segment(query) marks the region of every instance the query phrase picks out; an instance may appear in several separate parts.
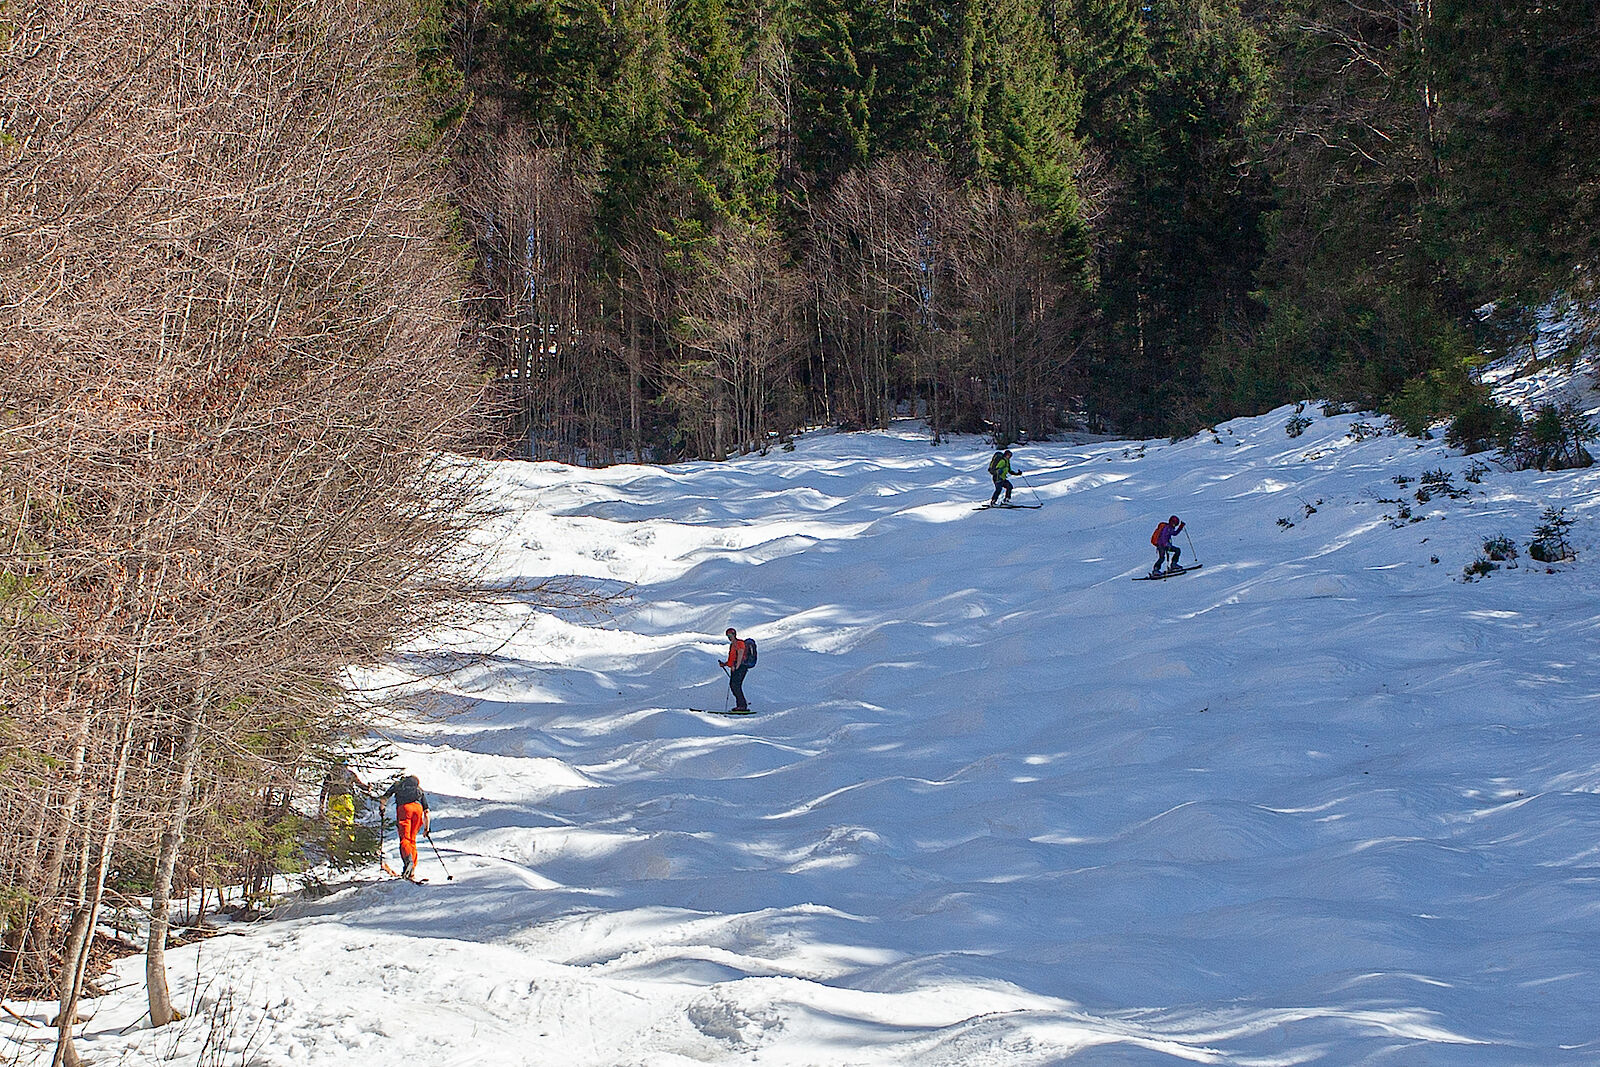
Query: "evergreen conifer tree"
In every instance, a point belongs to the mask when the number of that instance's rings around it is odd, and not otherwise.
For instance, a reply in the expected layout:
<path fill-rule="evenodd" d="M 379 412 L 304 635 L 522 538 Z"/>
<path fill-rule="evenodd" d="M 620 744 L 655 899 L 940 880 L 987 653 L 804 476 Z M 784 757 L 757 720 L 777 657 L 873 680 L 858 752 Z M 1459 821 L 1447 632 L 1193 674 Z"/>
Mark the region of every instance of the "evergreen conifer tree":
<path fill-rule="evenodd" d="M 873 143 L 871 123 L 879 62 L 888 25 L 881 5 L 871 0 L 809 0 L 795 14 L 791 51 L 795 72 L 794 134 L 798 144 L 801 169 L 826 181 L 868 161 Z"/>

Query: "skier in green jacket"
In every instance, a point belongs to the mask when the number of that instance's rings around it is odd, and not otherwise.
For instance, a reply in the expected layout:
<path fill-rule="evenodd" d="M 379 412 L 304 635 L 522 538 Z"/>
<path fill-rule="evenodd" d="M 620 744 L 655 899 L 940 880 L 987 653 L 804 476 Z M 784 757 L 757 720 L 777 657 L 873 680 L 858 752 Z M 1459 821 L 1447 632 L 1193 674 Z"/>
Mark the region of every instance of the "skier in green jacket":
<path fill-rule="evenodd" d="M 1013 486 L 1009 478 L 1011 474 L 1022 474 L 1021 470 L 1013 467 L 1011 461 L 1012 454 L 1010 450 L 1001 450 L 996 452 L 989 464 L 989 469 L 994 485 L 994 491 L 989 502 L 990 506 L 994 506 L 1004 492 L 1004 502 L 1009 504 L 1012 496 Z"/>

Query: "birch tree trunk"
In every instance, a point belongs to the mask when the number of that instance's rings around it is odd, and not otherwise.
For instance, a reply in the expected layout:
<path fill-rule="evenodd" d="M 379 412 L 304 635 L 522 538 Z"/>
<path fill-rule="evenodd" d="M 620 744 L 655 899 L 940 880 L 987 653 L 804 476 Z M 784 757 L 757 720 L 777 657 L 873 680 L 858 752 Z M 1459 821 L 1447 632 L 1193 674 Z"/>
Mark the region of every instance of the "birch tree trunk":
<path fill-rule="evenodd" d="M 197 688 L 189 703 L 177 757 L 180 767 L 171 814 L 161 836 L 154 872 L 149 933 L 146 952 L 146 973 L 149 1007 L 153 1027 L 163 1026 L 182 1017 L 172 1008 L 164 957 L 169 924 L 170 894 L 174 871 L 190 807 L 193 778 L 203 711 L 204 693 Z"/>
<path fill-rule="evenodd" d="M 113 774 L 92 877 L 74 915 L 68 950 L 64 957 L 61 984 L 60 1014 L 57 1019 L 58 1038 L 51 1067 L 78 1067 L 82 1062 L 74 1046 L 72 1032 L 92 950 L 94 932 L 120 823 L 120 810 L 135 720 L 135 712 L 130 708 L 125 714 L 118 744 Z"/>

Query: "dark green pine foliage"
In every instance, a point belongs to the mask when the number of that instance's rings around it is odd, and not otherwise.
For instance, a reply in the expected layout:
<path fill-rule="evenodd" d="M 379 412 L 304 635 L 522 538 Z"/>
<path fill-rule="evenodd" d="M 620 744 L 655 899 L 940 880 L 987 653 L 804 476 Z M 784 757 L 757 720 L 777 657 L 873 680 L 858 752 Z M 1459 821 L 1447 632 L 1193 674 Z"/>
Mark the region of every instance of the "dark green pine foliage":
<path fill-rule="evenodd" d="M 1573 265 L 1600 266 L 1600 4 L 1569 0 L 1437 0 L 1426 36 L 1427 57 L 1442 130 L 1439 151 L 1442 190 L 1435 224 L 1447 237 L 1451 257 L 1472 284 L 1472 295 L 1518 296 L 1534 305 L 1570 284 Z"/>
<path fill-rule="evenodd" d="M 612 78 L 599 95 L 605 106 L 600 109 L 601 119 L 586 139 L 594 145 L 600 181 L 597 202 L 597 222 L 600 247 L 610 253 L 635 225 L 662 186 L 671 168 L 666 132 L 669 120 L 669 74 L 672 51 L 666 20 L 660 6 L 648 0 L 622 0 L 611 23 L 613 47 Z"/>
<path fill-rule="evenodd" d="M 1061 67 L 1041 7 L 1032 0 L 908 0 L 892 5 L 861 3 L 851 63 L 870 72 L 860 81 L 870 87 L 864 145 L 870 159 L 899 153 L 944 163 L 958 180 L 993 183 L 1025 192 L 1047 221 L 1064 261 L 1081 268 L 1088 249 L 1074 173 L 1081 159 L 1075 135 L 1081 98 L 1072 75 Z M 823 6 L 835 11 L 834 0 L 821 0 Z"/>
<path fill-rule="evenodd" d="M 871 149 L 874 157 L 897 154 L 925 157 L 949 165 L 959 177 L 971 176 L 977 162 L 971 141 L 972 49 L 978 26 L 973 0 L 905 0 L 890 6 L 886 38 L 874 49 L 882 55 L 876 65 L 874 105 L 871 118 Z"/>
<path fill-rule="evenodd" d="M 794 77 L 791 123 L 801 172 L 826 184 L 850 169 L 864 165 L 872 153 L 872 119 L 878 67 L 883 58 L 890 24 L 884 16 L 885 6 L 875 0 L 811 0 L 795 7 L 790 48 Z"/>
<path fill-rule="evenodd" d="M 1073 74 L 1081 94 L 1078 136 L 1098 163 L 1097 187 L 1086 191 L 1111 203 L 1120 203 L 1130 178 L 1159 163 L 1148 99 L 1158 74 L 1146 30 L 1148 21 L 1143 0 L 1062 0 L 1056 3 L 1052 34 L 1062 57 L 1063 68 Z M 1127 347 L 1128 337 L 1138 338 L 1138 331 L 1117 330 L 1118 319 L 1130 312 L 1137 314 L 1130 272 L 1122 265 L 1105 272 L 1104 265 L 1136 262 L 1143 233 L 1130 210 L 1104 216 L 1095 233 L 1095 255 L 1090 264 L 1099 293 L 1100 325 L 1094 336 L 1105 338 L 1090 346 L 1091 360 L 1103 366 L 1108 352 Z"/>
<path fill-rule="evenodd" d="M 1105 162 L 1108 207 L 1098 229 L 1099 322 L 1088 349 L 1093 401 L 1131 431 L 1158 432 L 1198 423 L 1210 412 L 1216 363 L 1209 355 L 1225 348 L 1230 332 L 1250 317 L 1253 271 L 1264 253 L 1259 220 L 1271 197 L 1265 171 L 1252 165 L 1250 137 L 1262 109 L 1267 81 L 1261 39 L 1234 0 L 1074 0 L 1071 22 L 1059 36 L 1060 48 L 1084 86 L 1082 135 Z"/>
<path fill-rule="evenodd" d="M 1600 9 L 1591 3 L 1460 0 L 1351 5 L 1333 0 L 1287 0 L 1278 11 L 1274 135 L 1268 144 L 1282 207 L 1271 220 L 1269 258 L 1262 272 L 1261 296 L 1269 312 L 1237 380 L 1254 385 L 1256 403 L 1286 397 L 1285 385 L 1382 406 L 1415 433 L 1437 418 L 1481 410 L 1486 394 L 1473 375 L 1485 340 L 1477 310 L 1491 300 L 1512 311 L 1507 328 L 1562 289 L 1592 303 L 1600 216 Z"/>
<path fill-rule="evenodd" d="M 1270 140 L 1265 141 L 1280 204 L 1268 222 L 1269 243 L 1259 291 L 1267 316 L 1236 367 L 1235 388 L 1241 402 L 1255 407 L 1316 394 L 1387 407 L 1418 433 L 1433 416 L 1477 398 L 1469 373 L 1476 349 L 1465 327 L 1466 298 L 1451 257 L 1428 222 L 1441 199 L 1439 91 L 1429 71 L 1427 5 L 1399 2 L 1359 6 L 1336 0 L 1285 0 L 1273 31 L 1276 72 Z"/>
<path fill-rule="evenodd" d="M 1090 249 L 1075 174 L 1081 159 L 1075 135 L 1082 97 L 1071 75 L 1061 69 L 1058 52 L 1034 0 L 986 0 L 976 13 L 966 134 L 972 143 L 978 173 L 1002 186 L 1023 191 L 1039 213 L 1057 250 L 1059 261 L 1071 274 L 1082 276 Z"/>
<path fill-rule="evenodd" d="M 518 116 L 534 125 L 559 130 L 570 145 L 583 149 L 604 125 L 611 86 L 616 80 L 618 59 L 627 53 L 615 30 L 609 7 L 594 0 L 494 0 L 485 16 L 490 29 L 487 51 L 502 73 L 498 88 Z"/>
<path fill-rule="evenodd" d="M 601 249 L 613 249 L 620 234 L 661 186 L 669 169 L 667 131 L 671 45 L 663 6 L 653 0 L 496 0 L 486 9 L 483 59 L 473 66 L 477 94 L 495 103 L 486 113 L 518 120 L 551 136 L 593 167 L 598 176 L 596 234 Z"/>
<path fill-rule="evenodd" d="M 687 194 L 684 214 L 705 229 L 726 218 L 759 225 L 771 219 L 776 207 L 776 162 L 772 147 L 773 115 L 761 92 L 755 51 L 764 22 L 754 4 L 737 4 L 730 0 L 683 0 L 671 7 L 669 18 L 674 50 L 666 131 L 666 153 L 672 177 Z"/>
<path fill-rule="evenodd" d="M 1134 147 L 1148 140 L 1150 120 L 1147 109 L 1147 97 L 1157 75 L 1146 31 L 1145 4 L 1140 0 L 1061 0 L 1053 32 L 1062 50 L 1065 67 L 1075 72 L 1082 94 L 1082 129 L 1092 138 L 1097 148 L 1118 160 L 1127 156 Z"/>
<path fill-rule="evenodd" d="M 1152 20 L 1162 31 L 1152 36 L 1153 56 L 1161 70 L 1146 104 L 1160 161 L 1143 187 L 1150 192 L 1142 225 L 1156 253 L 1143 263 L 1150 288 L 1146 298 L 1145 336 L 1165 358 L 1158 419 L 1164 432 L 1190 430 L 1205 422 L 1255 409 L 1233 403 L 1226 393 L 1237 337 L 1253 320 L 1256 309 L 1251 296 L 1265 248 L 1261 219 L 1275 201 L 1268 172 L 1252 151 L 1269 84 L 1263 40 L 1236 0 L 1166 0 L 1151 5 Z"/>

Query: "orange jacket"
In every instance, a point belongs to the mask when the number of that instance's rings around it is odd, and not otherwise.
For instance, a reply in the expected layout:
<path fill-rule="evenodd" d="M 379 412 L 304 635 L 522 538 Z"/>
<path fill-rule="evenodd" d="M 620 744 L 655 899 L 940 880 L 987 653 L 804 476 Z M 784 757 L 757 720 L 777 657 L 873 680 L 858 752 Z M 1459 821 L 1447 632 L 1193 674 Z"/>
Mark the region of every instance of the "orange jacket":
<path fill-rule="evenodd" d="M 746 653 L 745 644 L 742 639 L 735 638 L 730 640 L 730 646 L 727 660 L 722 664 L 730 669 L 736 668 L 743 663 Z"/>

